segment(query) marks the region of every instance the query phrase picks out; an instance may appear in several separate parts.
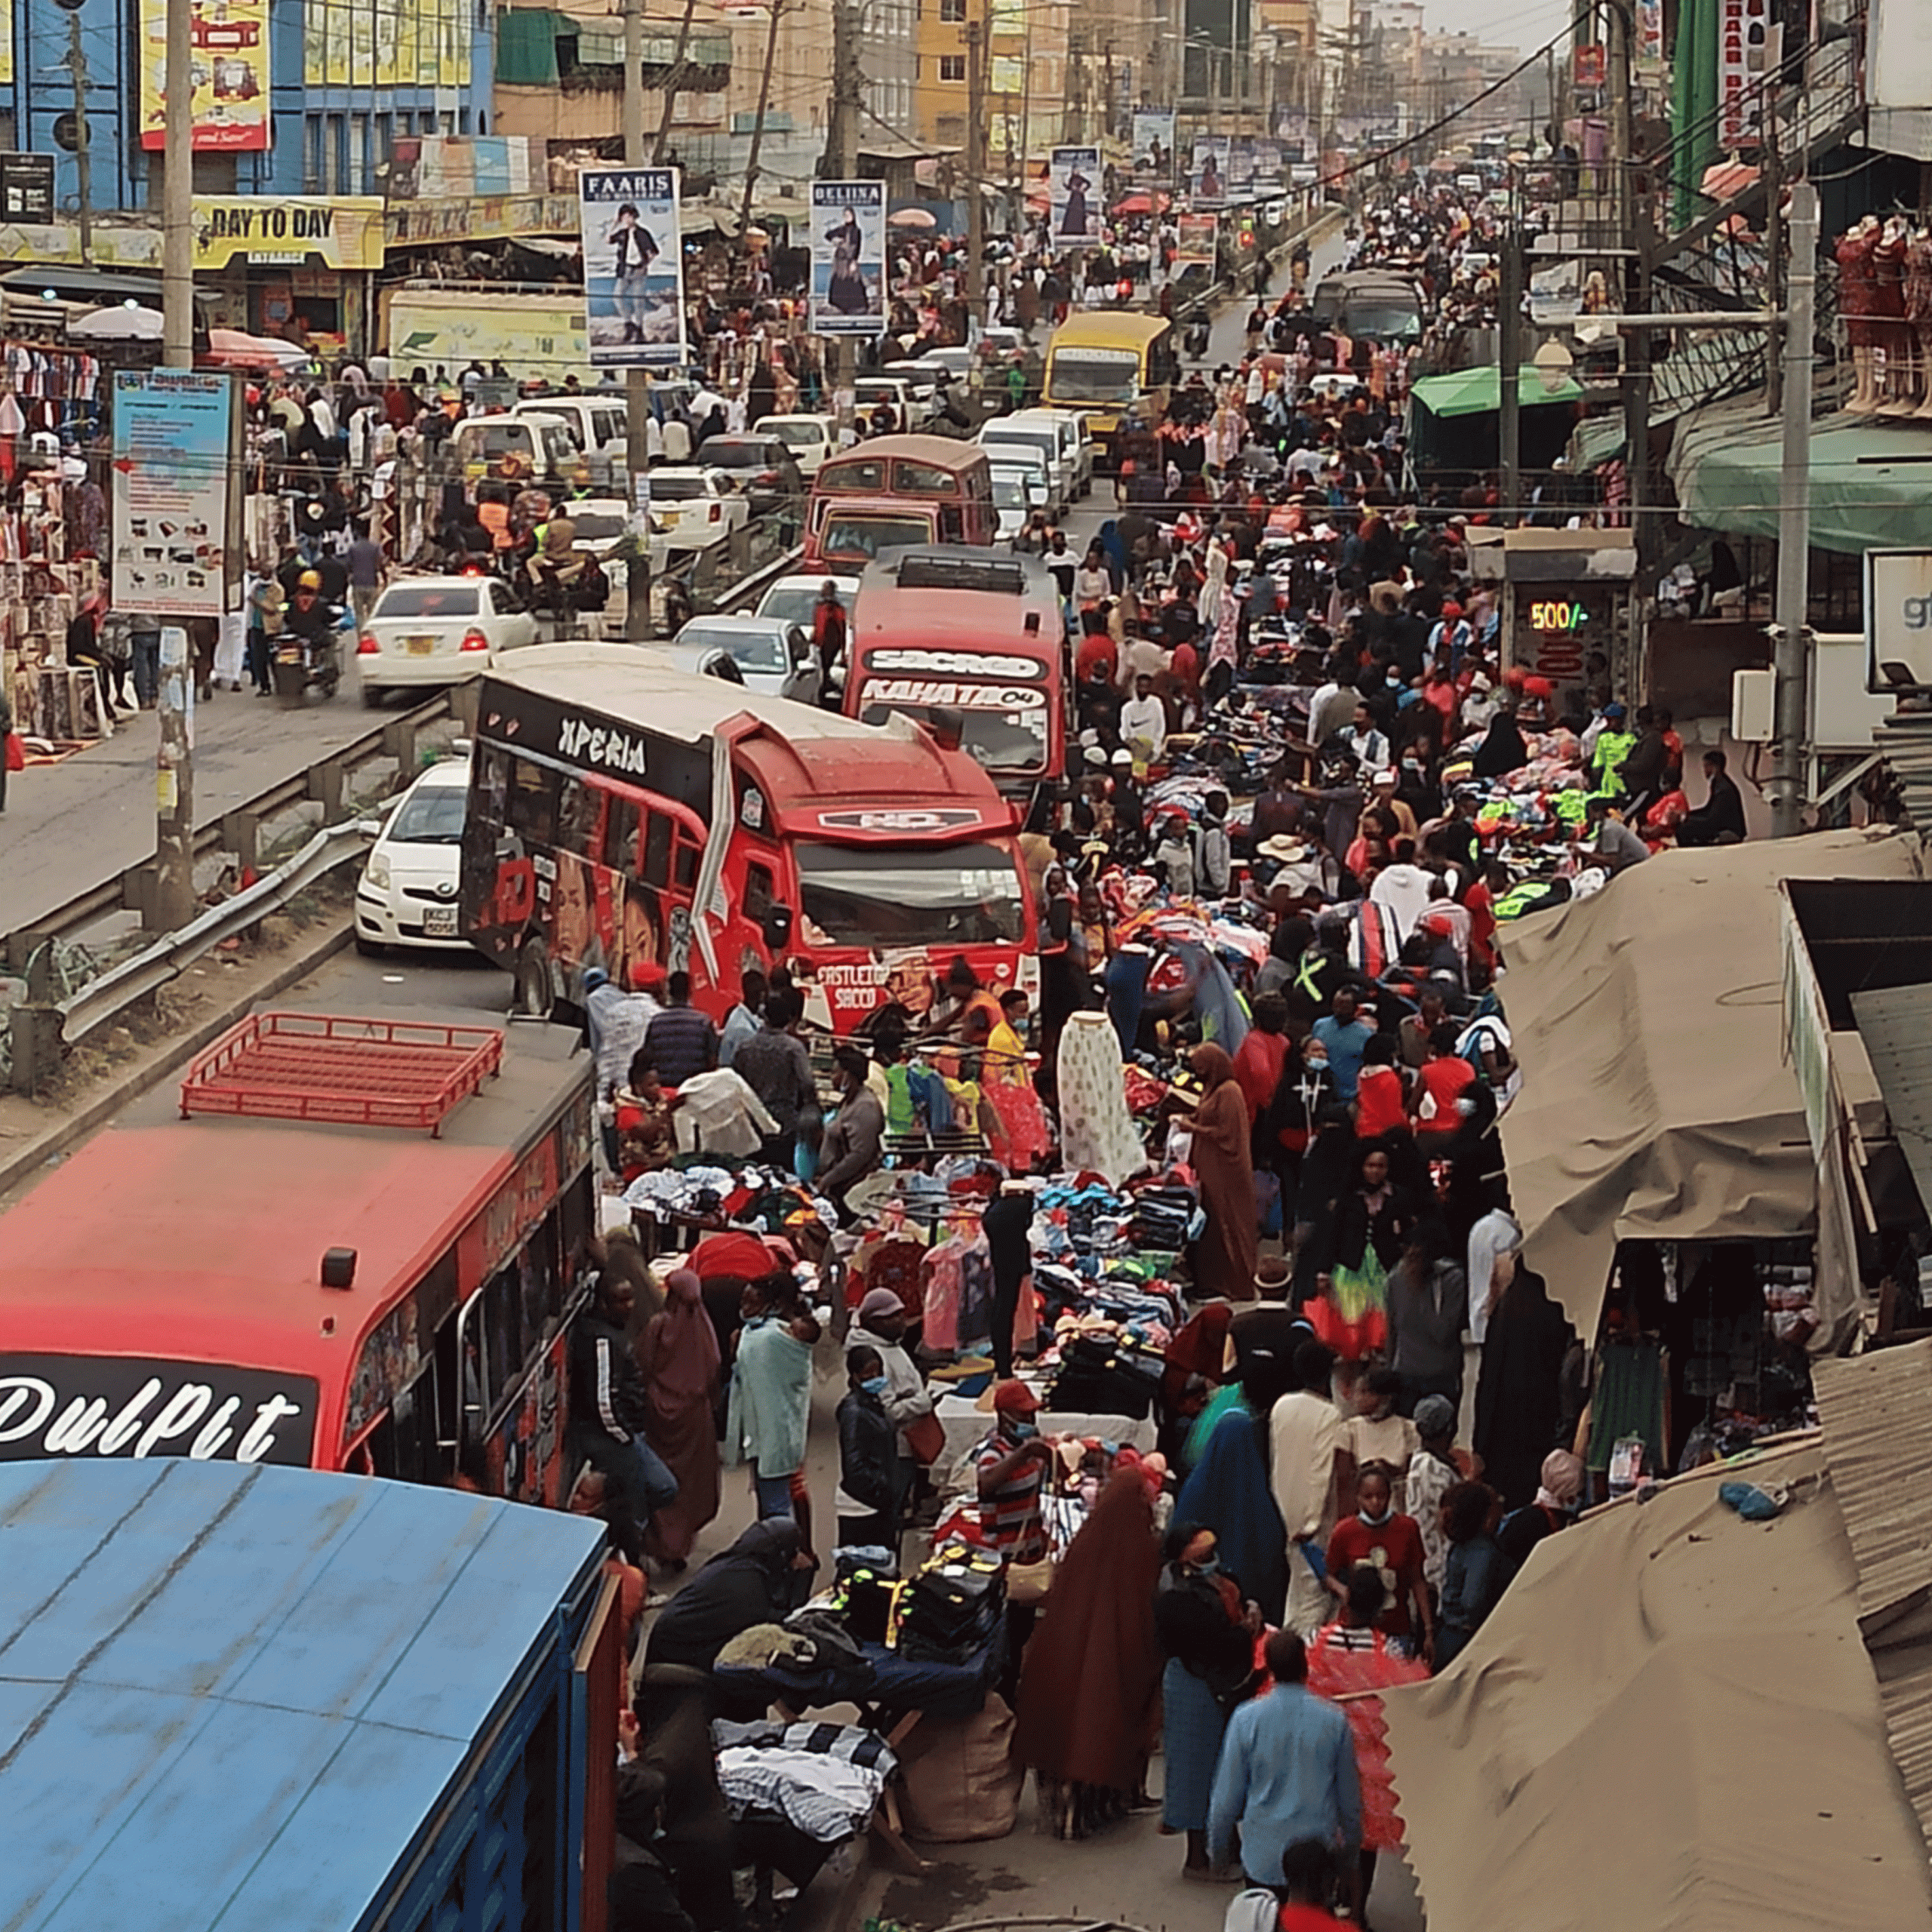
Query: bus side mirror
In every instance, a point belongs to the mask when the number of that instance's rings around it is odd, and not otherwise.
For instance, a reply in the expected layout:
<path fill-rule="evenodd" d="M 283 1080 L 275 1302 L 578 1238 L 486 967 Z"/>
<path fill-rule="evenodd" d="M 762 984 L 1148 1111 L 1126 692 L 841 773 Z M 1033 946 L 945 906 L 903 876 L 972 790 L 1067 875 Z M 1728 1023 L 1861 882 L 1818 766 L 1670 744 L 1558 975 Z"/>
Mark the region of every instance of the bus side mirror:
<path fill-rule="evenodd" d="M 794 916 L 792 909 L 781 903 L 772 904 L 765 912 L 761 927 L 761 936 L 767 948 L 774 954 L 781 953 L 791 940 Z"/>

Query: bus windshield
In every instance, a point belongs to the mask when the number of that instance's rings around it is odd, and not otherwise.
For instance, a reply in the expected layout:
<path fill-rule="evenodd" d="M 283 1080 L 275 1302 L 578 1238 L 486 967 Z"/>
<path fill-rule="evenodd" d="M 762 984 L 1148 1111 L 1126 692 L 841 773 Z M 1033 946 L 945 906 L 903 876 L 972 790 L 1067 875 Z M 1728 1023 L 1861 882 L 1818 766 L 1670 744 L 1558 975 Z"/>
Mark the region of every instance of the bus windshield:
<path fill-rule="evenodd" d="M 882 725 L 896 712 L 939 731 L 958 731 L 961 746 L 983 768 L 995 775 L 1031 774 L 1043 771 L 1048 764 L 1049 736 L 1048 712 L 1043 704 L 1007 711 L 951 707 L 920 703 L 875 702 L 870 689 L 862 692 L 860 715 L 865 723 Z"/>
<path fill-rule="evenodd" d="M 1140 355 L 1131 350 L 1069 347 L 1054 351 L 1049 388 L 1056 402 L 1132 403 L 1140 392 Z"/>
<path fill-rule="evenodd" d="M 818 544 L 821 555 L 839 558 L 874 558 L 889 549 L 924 544 L 932 540 L 932 525 L 924 518 L 868 512 L 843 513 L 835 510 L 826 518 Z"/>
<path fill-rule="evenodd" d="M 971 844 L 930 851 L 869 849 L 804 843 L 798 849 L 805 938 L 810 945 L 872 948 L 909 945 L 955 946 L 1014 942 L 1023 936 L 1024 920 L 1019 875 L 1011 855 L 992 845 Z"/>

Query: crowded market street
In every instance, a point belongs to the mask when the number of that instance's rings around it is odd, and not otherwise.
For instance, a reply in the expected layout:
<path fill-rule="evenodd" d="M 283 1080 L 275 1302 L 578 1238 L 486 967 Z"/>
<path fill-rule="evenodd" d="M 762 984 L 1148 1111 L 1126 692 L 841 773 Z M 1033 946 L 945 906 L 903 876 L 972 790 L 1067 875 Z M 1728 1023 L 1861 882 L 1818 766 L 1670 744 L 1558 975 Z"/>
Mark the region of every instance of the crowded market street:
<path fill-rule="evenodd" d="M 1917 1420 L 1932 1396 L 1932 651 L 1921 466 L 1932 460 L 1932 104 L 1906 100 L 1895 0 L 1751 47 L 1717 0 L 1577 15 L 1533 49 L 1380 0 L 1344 35 L 1313 5 L 1167 29 L 1140 0 L 1077 28 L 974 0 L 923 11 L 767 5 L 604 27 L 537 9 L 383 32 L 300 0 L 301 106 L 259 22 L 173 0 L 143 74 L 141 208 L 94 210 L 87 168 L 5 156 L 14 256 L 0 334 L 0 1807 L 23 1827 L 0 1869 L 0 1924 L 42 1932 L 143 1923 L 423 1932 L 1838 1932 L 1932 1914 L 1932 1485 Z"/>

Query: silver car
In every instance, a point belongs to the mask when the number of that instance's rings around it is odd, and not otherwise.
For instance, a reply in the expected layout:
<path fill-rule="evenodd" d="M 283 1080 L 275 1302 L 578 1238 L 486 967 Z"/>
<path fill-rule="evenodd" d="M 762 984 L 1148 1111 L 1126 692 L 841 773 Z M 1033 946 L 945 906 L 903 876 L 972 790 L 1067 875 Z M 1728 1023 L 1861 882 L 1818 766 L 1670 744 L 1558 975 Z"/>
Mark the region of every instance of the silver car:
<path fill-rule="evenodd" d="M 721 652 L 736 666 L 740 680 L 750 690 L 816 705 L 820 695 L 822 672 L 808 633 L 798 624 L 763 617 L 739 616 L 706 616 L 690 620 L 663 653 L 683 669 L 716 675 L 715 661 L 709 654 Z"/>

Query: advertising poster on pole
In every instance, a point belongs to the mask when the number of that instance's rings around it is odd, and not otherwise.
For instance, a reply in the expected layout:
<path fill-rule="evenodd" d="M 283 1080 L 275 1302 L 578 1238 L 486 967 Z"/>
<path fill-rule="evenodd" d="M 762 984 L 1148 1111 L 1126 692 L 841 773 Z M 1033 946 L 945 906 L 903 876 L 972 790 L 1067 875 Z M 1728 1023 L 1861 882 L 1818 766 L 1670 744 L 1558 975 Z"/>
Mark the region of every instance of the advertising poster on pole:
<path fill-rule="evenodd" d="M 1192 265 L 1204 265 L 1211 269 L 1215 263 L 1217 217 L 1211 214 L 1189 213 L 1179 216 L 1177 223 L 1178 244 L 1174 266 L 1177 272 L 1183 272 Z"/>
<path fill-rule="evenodd" d="M 112 574 L 115 610 L 132 615 L 219 617 L 224 608 L 224 564 L 227 546 L 234 383 L 225 374 L 165 370 L 115 372 L 112 398 Z"/>
<path fill-rule="evenodd" d="M 269 147 L 270 57 L 267 0 L 192 0 L 192 148 L 196 152 L 265 151 Z M 157 152 L 165 146 L 167 104 L 165 100 L 166 11 L 165 0 L 143 0 L 139 10 L 140 38 L 140 145 Z"/>
<path fill-rule="evenodd" d="M 1230 139 L 1227 168 L 1227 198 L 1232 202 L 1242 202 L 1253 198 L 1255 189 L 1255 149 L 1253 138 L 1240 135 Z"/>
<path fill-rule="evenodd" d="M 1064 247 L 1097 244 L 1100 239 L 1102 184 L 1103 178 L 1098 148 L 1091 146 L 1062 146 L 1051 150 L 1049 181 L 1051 232 L 1054 245 Z"/>
<path fill-rule="evenodd" d="M 1217 209 L 1224 205 L 1227 198 L 1228 143 L 1225 137 L 1203 134 L 1195 137 L 1189 181 L 1190 195 L 1195 209 Z"/>
<path fill-rule="evenodd" d="M 876 337 L 885 332 L 886 231 L 884 183 L 876 180 L 814 181 L 811 186 L 812 218 L 811 328 L 820 335 Z"/>
<path fill-rule="evenodd" d="M 1255 143 L 1255 191 L 1257 198 L 1272 198 L 1280 192 L 1283 183 L 1282 161 L 1282 143 L 1277 137 L 1258 137 Z"/>
<path fill-rule="evenodd" d="M 1133 165 L 1137 174 L 1146 174 L 1157 182 L 1168 182 L 1173 177 L 1177 116 L 1174 109 L 1158 110 L 1138 109 L 1132 116 Z"/>
<path fill-rule="evenodd" d="M 683 364 L 685 357 L 678 169 L 612 168 L 583 170 L 579 176 L 582 245 L 589 361 L 598 367 L 672 368 Z"/>

